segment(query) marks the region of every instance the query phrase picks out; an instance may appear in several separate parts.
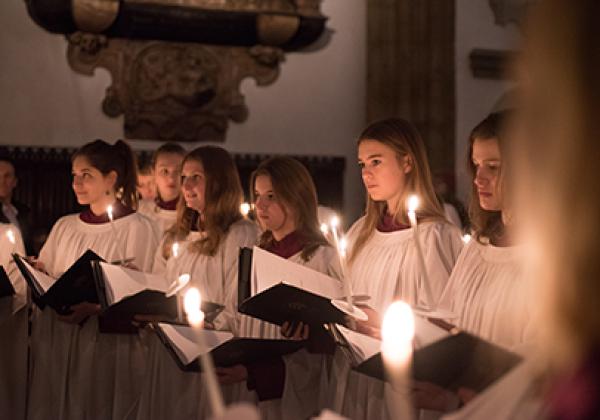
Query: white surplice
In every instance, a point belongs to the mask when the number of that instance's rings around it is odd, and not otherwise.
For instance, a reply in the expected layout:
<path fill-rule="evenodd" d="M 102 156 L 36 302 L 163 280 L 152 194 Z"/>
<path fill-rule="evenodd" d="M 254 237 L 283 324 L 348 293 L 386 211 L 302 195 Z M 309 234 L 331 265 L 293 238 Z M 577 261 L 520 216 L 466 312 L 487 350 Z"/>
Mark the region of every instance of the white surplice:
<path fill-rule="evenodd" d="M 140 393 L 142 376 L 146 368 L 146 348 L 139 334 L 101 334 L 98 329 L 98 317 L 92 316 L 81 325 L 68 324 L 58 320 L 53 310 L 47 307 L 42 311 L 36 311 L 33 323 L 31 343 L 31 380 L 28 419 L 126 419 L 132 417 Z M 134 258 L 133 264 L 143 271 L 150 271 L 158 240 L 151 222 L 137 212 L 115 220 L 113 229 L 109 223 L 91 224 L 83 222 L 77 214 L 66 216 L 57 221 L 40 253 L 39 259 L 49 274 L 58 277 L 72 265 L 88 248 L 109 262 L 122 257 Z"/>
<path fill-rule="evenodd" d="M 178 278 L 181 274 L 190 274 L 191 278 L 190 283 L 199 289 L 204 300 L 224 305 L 225 309 L 216 319 L 214 323 L 216 329 L 235 332 L 236 326 L 238 266 L 239 247 L 252 247 L 258 238 L 259 230 L 255 224 L 246 220 L 241 220 L 233 224 L 214 256 L 201 255 L 191 247 L 191 243 L 201 238 L 203 234 L 198 232 L 191 232 L 186 240 L 180 243 L 180 256 L 168 259 L 165 277 L 170 282 Z M 197 419 L 208 418 L 211 414 L 210 407 L 200 374 L 182 371 L 157 337 L 153 337 L 144 383 L 137 416 L 138 420 L 171 420 L 175 418 Z M 255 395 L 243 387 L 235 386 L 222 386 L 225 402 L 244 401 L 255 401 Z"/>
<path fill-rule="evenodd" d="M 175 224 L 177 219 L 177 211 L 164 209 L 157 205 L 156 201 L 150 200 L 141 200 L 137 211 L 151 220 L 156 230 L 159 240 L 162 240 L 165 232 Z M 159 246 L 155 255 L 152 271 L 156 273 L 163 273 L 166 269 L 167 260 L 163 256 Z"/>
<path fill-rule="evenodd" d="M 396 299 L 401 299 L 412 305 L 425 306 L 429 304 L 435 306 L 443 291 L 463 245 L 459 231 L 453 224 L 442 222 L 427 222 L 419 224 L 419 233 L 433 301 L 429 303 L 423 285 L 424 278 L 419 262 L 413 237 L 414 229 L 406 229 L 394 232 L 384 233 L 376 230 L 348 268 L 348 272 L 354 294 L 371 296 L 367 304 L 383 316 L 388 306 Z M 352 370 L 345 355 L 338 350 L 334 358 L 332 370 L 332 380 L 327 398 L 329 408 L 351 419 L 388 419 L 385 403 L 384 382 L 363 375 Z M 348 233 L 348 241 L 350 252 L 364 220 L 364 216 L 354 224 Z"/>
<path fill-rule="evenodd" d="M 0 411 L 12 419 L 24 419 L 26 412 L 27 378 L 28 326 L 28 308 L 26 304 L 27 294 L 26 285 L 11 256 L 12 252 L 22 255 L 26 255 L 20 232 L 15 226 L 10 224 L 0 223 L 0 265 L 4 268 L 15 291 L 15 295 L 0 298 L 0 335 L 2 342 L 0 346 Z M 13 232 L 15 243 L 12 243 L 7 235 L 9 231 Z"/>

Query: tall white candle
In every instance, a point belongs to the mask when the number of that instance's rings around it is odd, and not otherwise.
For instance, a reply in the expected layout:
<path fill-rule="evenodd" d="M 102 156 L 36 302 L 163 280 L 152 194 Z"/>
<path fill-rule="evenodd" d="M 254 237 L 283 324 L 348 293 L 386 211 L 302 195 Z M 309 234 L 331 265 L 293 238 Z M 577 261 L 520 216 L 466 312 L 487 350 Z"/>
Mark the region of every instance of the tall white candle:
<path fill-rule="evenodd" d="M 125 252 L 123 248 L 124 247 L 121 247 L 119 243 L 116 229 L 114 225 L 113 210 L 113 209 L 112 205 L 108 205 L 107 208 L 107 213 L 112 231 L 115 243 L 119 253 L 121 261 L 121 265 L 125 263 Z"/>
<path fill-rule="evenodd" d="M 393 390 L 388 402 L 391 406 L 391 418 L 406 419 L 410 420 L 415 418 L 410 396 L 411 390 L 411 376 L 414 330 L 415 330 L 413 313 L 409 305 L 401 301 L 396 301 L 391 304 L 386 311 L 382 325 L 382 345 L 381 349 L 385 370 Z"/>
<path fill-rule="evenodd" d="M 408 206 L 408 215 L 413 231 L 413 241 L 414 241 L 423 280 L 423 288 L 426 296 L 426 304 L 430 310 L 433 310 L 437 302 L 434 302 L 433 294 L 430 283 L 422 249 L 419 232 L 419 228 L 416 215 L 416 211 L 419 206 L 419 198 L 415 195 L 411 195 L 408 199 L 407 208 Z"/>
<path fill-rule="evenodd" d="M 6 235 L 9 241 L 12 245 L 15 245 L 16 243 L 16 238 L 14 232 L 10 229 L 9 228 L 6 232 Z"/>
<path fill-rule="evenodd" d="M 245 202 L 240 205 L 240 211 L 243 217 L 246 218 L 247 218 L 251 209 L 251 207 L 249 203 Z"/>
<path fill-rule="evenodd" d="M 184 306 L 188 320 L 196 333 L 200 354 L 200 359 L 203 375 L 207 389 L 213 417 L 219 417 L 224 415 L 225 408 L 220 388 L 217 379 L 212 359 L 203 338 L 201 331 L 204 319 L 204 313 L 200 310 L 201 302 L 201 296 L 198 288 L 190 288 L 187 292 L 184 299 Z"/>
<path fill-rule="evenodd" d="M 330 222 L 331 230 L 335 245 L 338 251 L 341 274 L 343 282 L 344 292 L 346 301 L 351 312 L 353 309 L 353 305 L 352 292 L 350 282 L 350 280 L 347 275 L 346 264 L 346 259 L 347 243 L 345 238 L 340 238 L 338 231 L 339 223 L 339 219 L 337 216 L 333 216 Z"/>

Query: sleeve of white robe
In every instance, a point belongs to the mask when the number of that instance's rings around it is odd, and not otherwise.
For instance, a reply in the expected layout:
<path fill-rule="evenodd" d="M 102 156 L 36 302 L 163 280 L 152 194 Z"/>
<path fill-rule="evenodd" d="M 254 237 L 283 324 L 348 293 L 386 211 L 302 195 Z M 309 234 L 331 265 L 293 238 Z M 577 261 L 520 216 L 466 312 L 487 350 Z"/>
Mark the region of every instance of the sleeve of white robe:
<path fill-rule="evenodd" d="M 153 264 L 152 269 L 153 274 L 164 274 L 166 271 L 167 263 L 167 259 L 164 258 L 163 253 L 164 242 L 166 238 L 164 234 L 158 245 L 155 252 Z"/>
<path fill-rule="evenodd" d="M 225 293 L 225 310 L 215 320 L 215 327 L 218 329 L 225 329 L 231 331 L 238 331 L 238 316 L 236 316 L 237 310 L 238 270 L 239 250 L 243 247 L 252 247 L 256 244 L 259 233 L 259 229 L 254 223 L 244 220 L 236 223 L 231 226 L 224 243 L 223 262 L 223 289 Z"/>

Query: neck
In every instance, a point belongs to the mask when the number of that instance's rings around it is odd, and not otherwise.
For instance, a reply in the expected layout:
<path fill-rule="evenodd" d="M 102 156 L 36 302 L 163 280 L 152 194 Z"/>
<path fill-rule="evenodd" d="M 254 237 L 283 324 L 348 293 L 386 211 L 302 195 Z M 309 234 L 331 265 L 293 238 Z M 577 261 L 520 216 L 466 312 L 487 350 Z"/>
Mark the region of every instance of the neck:
<path fill-rule="evenodd" d="M 108 205 L 113 205 L 113 208 L 116 200 L 115 196 L 112 194 L 105 196 L 93 203 L 90 203 L 90 209 L 94 215 L 100 215 L 106 213 Z"/>
<path fill-rule="evenodd" d="M 288 235 L 296 230 L 296 227 L 292 225 L 293 226 L 284 226 L 277 230 L 272 230 L 272 233 L 273 237 L 276 241 L 280 241 Z"/>
<path fill-rule="evenodd" d="M 165 195 L 161 193 L 159 193 L 157 198 L 162 201 L 165 202 L 170 202 L 174 200 L 179 197 L 179 195 L 178 193 L 173 195 Z"/>

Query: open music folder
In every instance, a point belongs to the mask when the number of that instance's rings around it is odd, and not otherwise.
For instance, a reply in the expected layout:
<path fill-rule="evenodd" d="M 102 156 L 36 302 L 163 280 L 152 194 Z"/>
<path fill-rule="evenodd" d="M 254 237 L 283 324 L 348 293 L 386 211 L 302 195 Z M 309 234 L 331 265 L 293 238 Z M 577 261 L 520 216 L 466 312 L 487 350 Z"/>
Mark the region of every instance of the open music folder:
<path fill-rule="evenodd" d="M 33 301 L 42 309 L 47 305 L 60 314 L 64 315 L 69 314 L 71 306 L 82 302 L 99 303 L 92 271 L 91 262 L 103 260 L 97 254 L 88 249 L 66 272 L 59 277 L 55 278 L 35 268 L 23 257 L 16 254 L 11 254 L 18 268 L 25 279 L 31 291 Z"/>
<path fill-rule="evenodd" d="M 158 323 L 154 325 L 154 330 L 181 370 L 192 372 L 200 372 L 200 364 L 198 359 L 201 355 L 198 340 L 198 334 L 201 334 L 204 342 L 213 359 L 215 366 L 220 367 L 227 367 L 235 365 L 255 362 L 295 352 L 305 345 L 304 341 L 280 339 L 238 338 L 229 332 L 202 329 L 197 331 L 189 326 Z"/>
<path fill-rule="evenodd" d="M 169 286 L 168 282 L 163 275 L 147 273 L 117 265 L 96 261 L 92 265 L 100 303 L 103 311 L 101 315 L 101 330 L 105 332 L 134 332 L 130 325 L 135 315 L 150 315 L 159 317 L 174 323 L 185 323 L 186 319 L 177 319 L 178 314 L 177 303 L 178 295 L 166 296 Z M 222 305 L 203 300 L 201 308 L 205 313 L 205 319 L 210 323 L 224 309 Z"/>
<path fill-rule="evenodd" d="M 434 325 L 420 317 L 415 317 L 415 336 L 412 369 L 413 380 L 433 383 L 446 389 L 455 391 L 461 386 L 480 392 L 486 388 L 521 362 L 522 358 L 516 354 L 473 335 L 462 331 L 452 334 Z M 336 324 L 331 330 L 336 341 L 343 349 L 355 370 L 369 376 L 386 381 L 386 375 L 381 352 L 381 340 L 358 333 Z"/>
<path fill-rule="evenodd" d="M 5 297 L 12 296 L 16 293 L 14 288 L 3 266 L 0 266 L 0 298 Z"/>
<path fill-rule="evenodd" d="M 328 323 L 345 323 L 345 314 L 330 302 L 334 299 L 343 299 L 344 293 L 342 281 L 283 258 L 255 246 L 252 250 L 245 248 L 241 248 L 239 257 L 238 300 L 238 311 L 247 315 L 272 323 L 280 325 L 287 321 L 302 322 L 313 325 L 320 325 Z"/>

